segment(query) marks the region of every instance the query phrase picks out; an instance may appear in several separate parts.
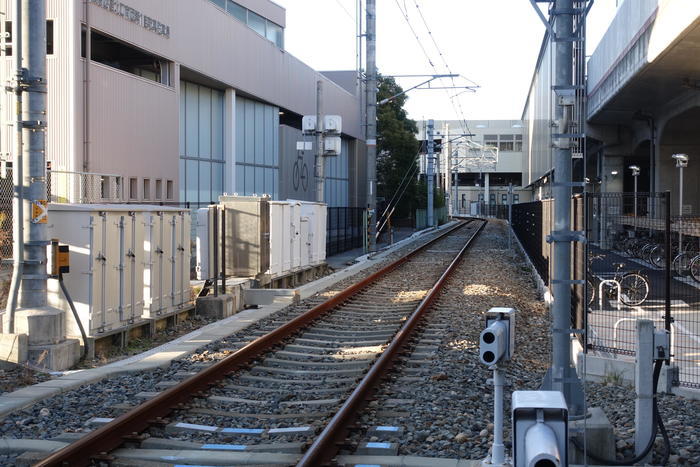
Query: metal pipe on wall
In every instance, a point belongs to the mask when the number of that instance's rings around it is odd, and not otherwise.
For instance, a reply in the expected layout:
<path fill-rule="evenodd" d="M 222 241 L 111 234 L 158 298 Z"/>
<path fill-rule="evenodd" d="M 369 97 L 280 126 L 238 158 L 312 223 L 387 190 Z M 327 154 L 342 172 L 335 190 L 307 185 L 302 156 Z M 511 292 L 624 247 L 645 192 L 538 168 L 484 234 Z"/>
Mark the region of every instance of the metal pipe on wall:
<path fill-rule="evenodd" d="M 376 250 L 376 177 L 377 133 L 377 80 L 376 57 L 376 0 L 367 0 L 366 5 L 366 59 L 367 69 L 366 74 L 367 78 L 366 89 L 366 115 L 367 120 L 366 133 L 367 155 L 367 198 L 368 218 L 367 225 L 368 249 L 371 254 Z"/>
<path fill-rule="evenodd" d="M 16 74 L 14 86 L 16 103 L 15 135 L 13 161 L 13 183 L 14 187 L 13 194 L 13 248 L 14 264 L 6 309 L 8 317 L 8 333 L 14 333 L 15 329 L 14 317 L 18 299 L 18 294 L 23 273 L 24 257 L 24 207 L 22 141 L 22 96 L 23 90 L 21 85 L 23 80 L 22 61 L 22 26 L 21 22 L 22 0 L 15 0 L 13 23 L 15 27 L 13 41 L 14 58 Z"/>

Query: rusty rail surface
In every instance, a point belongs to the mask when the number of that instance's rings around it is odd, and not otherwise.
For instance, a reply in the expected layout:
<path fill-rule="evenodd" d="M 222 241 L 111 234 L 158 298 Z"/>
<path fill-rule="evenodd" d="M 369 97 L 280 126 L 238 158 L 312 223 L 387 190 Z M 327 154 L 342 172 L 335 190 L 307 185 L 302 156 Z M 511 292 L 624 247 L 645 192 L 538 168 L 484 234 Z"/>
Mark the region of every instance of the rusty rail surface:
<path fill-rule="evenodd" d="M 433 239 L 364 279 L 348 287 L 331 298 L 276 329 L 248 344 L 222 360 L 192 376 L 176 386 L 166 390 L 108 423 L 52 454 L 35 465 L 43 467 L 54 466 L 89 466 L 93 458 L 105 458 L 108 453 L 146 429 L 152 424 L 157 423 L 188 400 L 217 383 L 228 374 L 242 368 L 250 361 L 306 326 L 330 310 L 343 302 L 381 277 L 392 271 L 426 248 L 458 229 L 468 224 L 470 221 L 458 223 Z"/>
<path fill-rule="evenodd" d="M 393 364 L 395 359 L 420 321 L 424 316 L 451 274 L 457 266 L 473 241 L 488 222 L 484 220 L 430 290 L 403 326 L 397 333 L 389 345 L 373 365 L 329 423 L 300 460 L 296 467 L 313 467 L 326 464 L 336 455 L 340 445 L 346 434 L 348 426 L 353 422 L 370 397 L 375 387 L 386 374 Z"/>

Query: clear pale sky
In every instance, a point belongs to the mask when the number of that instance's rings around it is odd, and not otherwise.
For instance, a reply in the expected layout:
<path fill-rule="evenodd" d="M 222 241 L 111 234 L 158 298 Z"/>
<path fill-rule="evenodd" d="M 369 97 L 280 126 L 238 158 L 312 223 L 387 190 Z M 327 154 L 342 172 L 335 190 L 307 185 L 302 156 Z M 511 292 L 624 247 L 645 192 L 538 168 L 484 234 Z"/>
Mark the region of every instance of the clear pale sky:
<path fill-rule="evenodd" d="M 460 119 L 458 100 L 467 119 L 520 119 L 544 32 L 544 28 L 528 0 L 377 0 L 377 60 L 379 72 L 387 75 L 435 73 L 406 22 L 401 10 L 407 11 L 410 22 L 439 74 L 448 73 L 419 13 L 423 14 L 434 39 L 453 73 L 464 75 L 481 86 L 475 93 L 464 93 L 452 100 L 448 97 L 462 91 L 411 91 L 406 107 L 412 119 Z M 355 69 L 356 0 L 274 0 L 287 9 L 285 48 L 289 52 L 317 70 Z M 614 14 L 618 0 L 597 0 L 589 16 L 588 25 L 588 56 L 592 53 Z M 419 82 L 415 78 L 405 78 L 398 81 L 405 89 Z"/>

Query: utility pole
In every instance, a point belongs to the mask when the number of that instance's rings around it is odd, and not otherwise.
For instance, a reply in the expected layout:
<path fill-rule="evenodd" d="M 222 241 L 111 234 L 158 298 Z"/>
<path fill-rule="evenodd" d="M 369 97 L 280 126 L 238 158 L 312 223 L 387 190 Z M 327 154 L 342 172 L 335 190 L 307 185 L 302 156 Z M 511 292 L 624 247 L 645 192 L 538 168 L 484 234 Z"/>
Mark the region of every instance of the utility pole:
<path fill-rule="evenodd" d="M 316 195 L 316 201 L 321 203 L 324 202 L 325 176 L 323 138 L 323 128 L 322 105 L 322 82 L 319 78 L 317 82 L 316 99 L 316 121 L 315 130 L 316 148 L 315 163 Z"/>
<path fill-rule="evenodd" d="M 45 212 L 47 194 L 46 185 L 45 131 L 46 125 L 46 0 L 22 0 L 22 54 L 26 77 L 27 98 L 22 101 L 23 120 L 22 124 L 23 158 L 23 171 L 26 178 L 22 181 L 24 193 L 24 212 L 28 214 L 25 218 L 24 248 L 25 254 L 22 280 L 20 291 L 20 307 L 27 309 L 41 308 L 47 306 L 47 295 L 46 248 L 48 244 L 47 217 Z"/>
<path fill-rule="evenodd" d="M 367 44 L 366 49 L 367 78 L 366 87 L 366 112 L 367 118 L 366 133 L 367 155 L 367 178 L 368 236 L 368 249 L 370 254 L 376 251 L 376 166 L 377 144 L 377 80 L 376 57 L 376 0 L 367 0 L 366 7 L 366 22 L 367 26 L 366 35 Z"/>
<path fill-rule="evenodd" d="M 430 119 L 428 122 L 427 131 L 427 227 L 434 227 L 434 213 L 433 209 L 434 197 L 434 126 L 434 120 Z"/>
<path fill-rule="evenodd" d="M 554 159 L 552 191 L 554 199 L 554 228 L 547 240 L 553 244 L 553 278 L 551 285 L 554 298 L 552 308 L 553 321 L 552 354 L 552 364 L 543 383 L 544 389 L 561 391 L 565 396 L 571 415 L 583 415 L 584 404 L 582 387 L 575 370 L 571 364 L 571 287 L 572 283 L 571 266 L 571 242 L 581 240 L 571 229 L 571 204 L 572 140 L 569 135 L 572 121 L 574 101 L 573 62 L 573 42 L 574 38 L 573 23 L 573 0 L 556 0 L 553 11 L 555 15 L 553 37 L 550 32 L 551 45 L 554 49 L 556 66 L 553 77 L 556 100 L 554 119 L 558 126 L 553 135 Z M 581 30 L 576 34 L 584 34 Z"/>

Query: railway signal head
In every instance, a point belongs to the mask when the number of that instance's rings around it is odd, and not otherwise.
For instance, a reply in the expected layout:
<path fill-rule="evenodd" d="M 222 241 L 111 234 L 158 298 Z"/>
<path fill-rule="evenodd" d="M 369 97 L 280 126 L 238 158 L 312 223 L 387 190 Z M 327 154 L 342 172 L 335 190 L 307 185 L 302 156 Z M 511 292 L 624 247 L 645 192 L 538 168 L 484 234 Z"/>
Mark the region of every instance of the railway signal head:
<path fill-rule="evenodd" d="M 511 308 L 492 308 L 487 313 L 486 328 L 480 333 L 480 347 L 479 356 L 482 363 L 488 366 L 496 365 L 511 358 L 514 350 L 515 338 L 515 310 Z"/>

